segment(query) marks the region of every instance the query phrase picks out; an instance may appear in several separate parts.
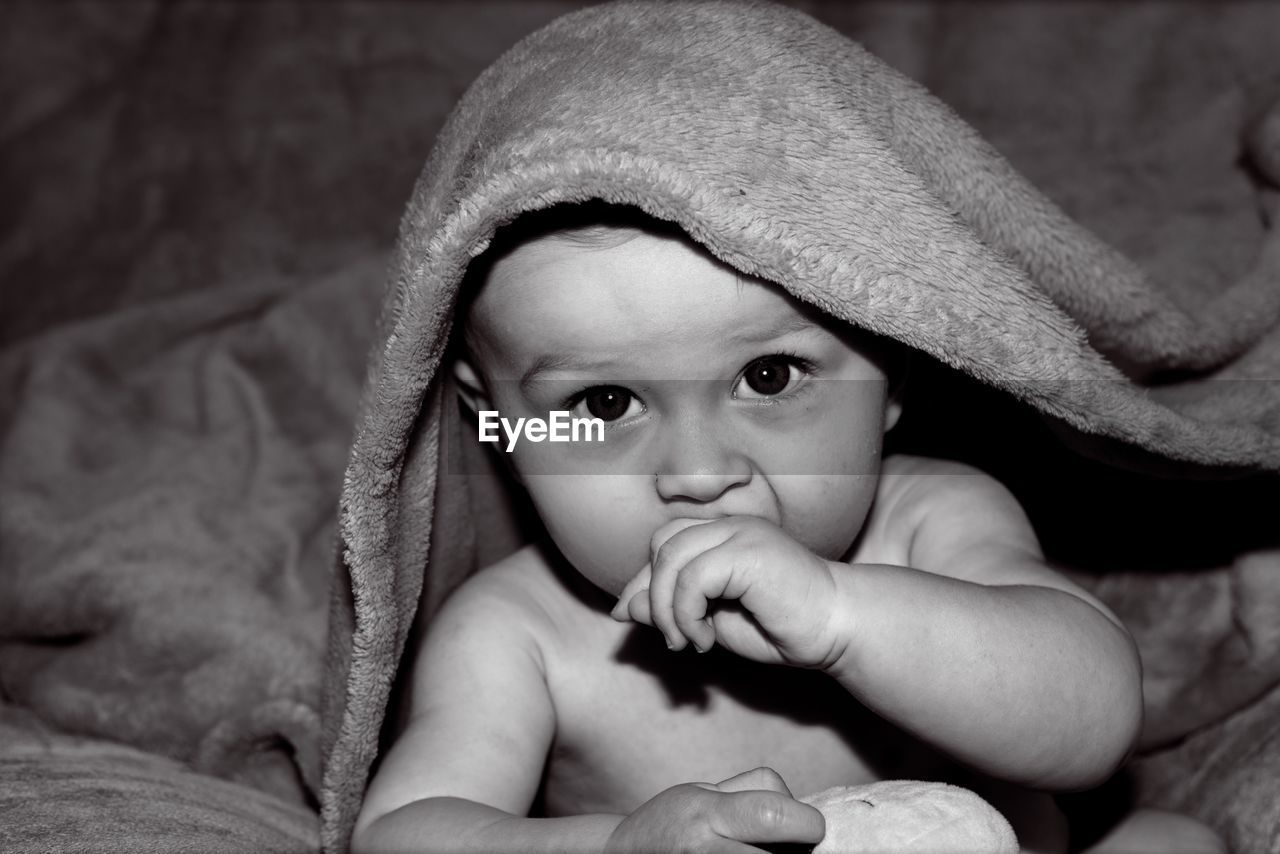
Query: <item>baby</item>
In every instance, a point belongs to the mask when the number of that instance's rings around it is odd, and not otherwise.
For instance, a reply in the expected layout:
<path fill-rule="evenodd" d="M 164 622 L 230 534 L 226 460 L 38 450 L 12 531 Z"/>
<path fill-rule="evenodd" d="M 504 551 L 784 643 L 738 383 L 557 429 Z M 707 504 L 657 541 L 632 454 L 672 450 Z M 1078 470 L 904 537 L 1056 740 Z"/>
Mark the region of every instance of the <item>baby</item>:
<path fill-rule="evenodd" d="M 1067 851 L 1067 826 L 1047 792 L 1085 788 L 1107 779 L 1132 749 L 1143 718 L 1139 659 L 1128 632 L 1104 605 L 1047 565 L 1020 505 L 993 479 L 955 462 L 881 455 L 882 438 L 900 417 L 901 354 L 881 342 L 724 265 L 676 229 L 624 209 L 587 205 L 527 215 L 504 231 L 470 274 L 471 300 L 456 376 L 465 404 L 512 420 L 562 411 L 605 422 L 603 442 L 517 442 L 504 456 L 544 525 L 546 537 L 467 580 L 433 620 L 417 656 L 408 725 L 379 765 L 352 838 L 355 851 L 587 852 L 749 851 L 777 843 L 815 844 L 825 834 L 822 815 L 793 797 L 829 787 L 892 778 L 947 780 L 972 788 L 1007 815 L 1026 852 Z M 1218 851 L 1216 836 L 1195 822 L 1166 814 L 1138 813 L 1097 848 L 1118 851 Z"/>

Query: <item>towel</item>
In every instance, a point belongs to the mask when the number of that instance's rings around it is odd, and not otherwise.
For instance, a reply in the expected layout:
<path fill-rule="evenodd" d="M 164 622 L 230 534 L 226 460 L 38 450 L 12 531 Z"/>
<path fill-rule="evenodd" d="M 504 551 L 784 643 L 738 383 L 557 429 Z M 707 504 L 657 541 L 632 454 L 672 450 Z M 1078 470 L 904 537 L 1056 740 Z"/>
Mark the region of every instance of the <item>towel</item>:
<path fill-rule="evenodd" d="M 499 227 L 526 211 L 592 199 L 634 206 L 678 225 L 709 252 L 743 273 L 769 280 L 840 319 L 905 343 L 936 365 L 1038 413 L 1077 450 L 1128 468 L 1179 477 L 1252 476 L 1280 471 L 1280 332 L 1280 242 L 1272 232 L 1249 273 L 1193 314 L 1179 306 L 1133 262 L 1073 222 L 940 101 L 851 41 L 797 11 L 768 4 L 712 1 L 671 6 L 658 2 L 618 2 L 565 16 L 513 47 L 469 88 L 441 132 L 404 215 L 352 444 L 341 501 L 324 710 L 322 843 L 333 852 L 344 848 L 373 761 L 401 655 L 419 607 L 428 617 L 444 596 L 502 544 L 511 528 L 480 478 L 448 473 L 440 449 L 455 446 L 462 427 L 442 367 L 463 274 Z M 1265 174 L 1277 141 L 1273 123 L 1262 122 L 1254 143 L 1256 166 Z"/>

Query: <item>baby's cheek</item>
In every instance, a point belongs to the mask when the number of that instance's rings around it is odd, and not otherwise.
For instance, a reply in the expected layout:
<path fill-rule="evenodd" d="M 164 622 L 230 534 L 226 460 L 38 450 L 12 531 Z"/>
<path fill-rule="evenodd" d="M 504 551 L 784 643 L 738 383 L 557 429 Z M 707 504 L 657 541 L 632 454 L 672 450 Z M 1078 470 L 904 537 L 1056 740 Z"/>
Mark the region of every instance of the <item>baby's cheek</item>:
<path fill-rule="evenodd" d="M 555 545 L 578 572 L 600 588 L 616 595 L 648 561 L 648 545 L 655 524 L 648 524 L 636 501 L 627 509 L 595 485 L 579 484 L 580 489 L 574 489 L 572 482 L 579 479 L 564 475 L 530 479 L 526 484 L 541 519 Z"/>
<path fill-rule="evenodd" d="M 562 533 L 557 544 L 579 573 L 607 592 L 617 595 L 635 574 L 640 571 L 648 560 L 647 548 L 640 548 L 640 543 L 626 531 L 611 530 L 607 525 L 587 523 L 572 532 Z"/>
<path fill-rule="evenodd" d="M 783 528 L 809 550 L 826 559 L 839 561 L 847 554 L 866 523 L 875 494 L 877 477 L 844 475 L 828 477 L 793 478 L 783 493 Z"/>

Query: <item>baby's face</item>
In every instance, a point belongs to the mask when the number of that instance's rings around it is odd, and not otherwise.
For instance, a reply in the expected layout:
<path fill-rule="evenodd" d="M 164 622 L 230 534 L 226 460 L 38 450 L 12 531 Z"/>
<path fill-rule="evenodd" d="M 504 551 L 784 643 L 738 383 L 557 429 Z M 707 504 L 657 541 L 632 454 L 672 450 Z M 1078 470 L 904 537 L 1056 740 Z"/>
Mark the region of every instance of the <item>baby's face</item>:
<path fill-rule="evenodd" d="M 688 242 L 666 235 L 628 232 L 595 246 L 551 236 L 525 243 L 496 263 L 471 312 L 474 363 L 460 365 L 459 377 L 474 390 L 472 404 L 510 419 L 547 416 L 550 410 L 571 410 L 573 415 L 606 421 L 603 442 L 517 442 L 511 461 L 555 544 L 580 573 L 614 596 L 648 561 L 653 532 L 672 519 L 748 515 L 769 519 L 821 557 L 842 559 L 859 533 L 875 493 L 883 434 L 898 413 L 886 397 L 886 375 L 852 329 L 825 321 L 775 286 L 742 277 Z"/>

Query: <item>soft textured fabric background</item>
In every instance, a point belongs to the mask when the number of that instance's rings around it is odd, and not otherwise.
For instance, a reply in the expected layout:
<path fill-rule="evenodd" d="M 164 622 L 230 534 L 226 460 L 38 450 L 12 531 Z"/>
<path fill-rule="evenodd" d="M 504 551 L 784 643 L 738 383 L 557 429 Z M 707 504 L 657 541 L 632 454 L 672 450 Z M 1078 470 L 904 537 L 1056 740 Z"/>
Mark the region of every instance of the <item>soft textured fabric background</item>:
<path fill-rule="evenodd" d="M 123 742 L 303 804 L 316 775 L 315 720 L 323 645 L 323 607 L 334 507 L 383 264 L 402 206 L 443 117 L 473 76 L 519 37 L 577 4 L 562 2 L 57 2 L 18 0 L 0 5 L 0 662 L 0 701 L 33 710 L 46 728 Z M 1151 270 L 1177 301 L 1194 308 L 1249 267 L 1276 207 L 1276 190 L 1241 156 L 1252 125 L 1280 95 L 1280 9 L 1271 4 L 1070 3 L 796 3 L 851 35 L 944 98 L 1068 212 Z M 1279 506 L 1273 486 L 1150 488 L 1122 478 L 1075 517 L 1042 520 L 1058 554 L 1098 566 L 1099 530 L 1138 531 L 1161 557 L 1178 556 L 1196 594 L 1157 599 L 1131 575 L 1167 563 L 1138 547 L 1110 557 L 1112 599 L 1158 644 L 1198 623 L 1207 608 L 1270 607 L 1278 581 L 1256 560 L 1210 575 L 1235 555 L 1197 549 L 1199 524 L 1254 550 L 1275 544 L 1274 532 L 1241 520 Z M 1256 764 L 1241 739 L 1224 739 L 1215 713 L 1267 695 L 1275 680 L 1255 659 L 1274 637 L 1193 638 L 1182 657 L 1161 663 L 1152 686 L 1164 708 L 1186 708 L 1185 720 L 1159 719 L 1152 746 L 1200 732 L 1147 762 L 1150 798 L 1207 816 L 1247 850 L 1278 850 L 1273 768 Z M 40 777 L 35 756 L 59 754 L 23 724 L 0 732 L 4 786 L 48 794 L 23 801 L 29 825 L 59 814 L 65 776 Z M 1274 693 L 1222 726 L 1246 728 L 1250 748 L 1277 736 Z M 173 829 L 136 821 L 133 830 L 163 841 Z M 98 830 L 85 816 L 81 843 Z"/>
<path fill-rule="evenodd" d="M 579 3 L 551 0 L 284 2 L 40 0 L 12 0 L 0 6 L 0 190 L 5 198 L 0 273 L 7 288 L 22 283 L 23 304 L 0 315 L 5 337 L 30 333 L 55 320 L 273 269 L 321 270 L 348 254 L 390 244 L 403 201 L 444 115 L 474 75 L 519 37 Z M 1256 195 L 1230 130 L 1249 122 L 1251 105 L 1277 94 L 1276 11 L 1266 2 L 1113 4 L 1105 2 L 810 2 L 792 4 L 843 30 L 942 96 L 1067 211 L 1152 269 L 1189 301 L 1204 299 L 1198 284 L 1206 276 L 1222 284 L 1245 268 L 1261 236 Z"/>

